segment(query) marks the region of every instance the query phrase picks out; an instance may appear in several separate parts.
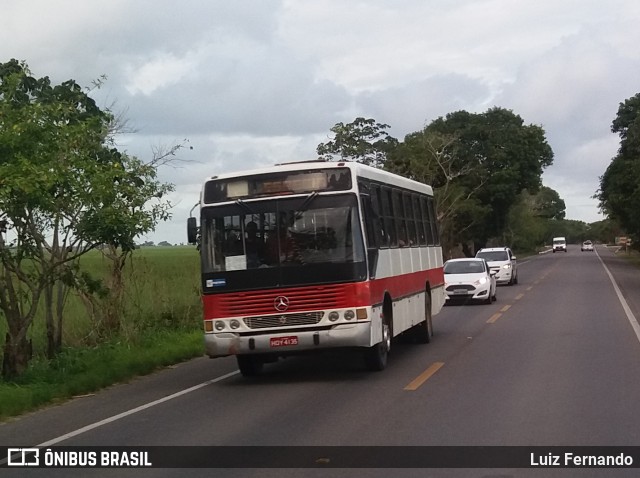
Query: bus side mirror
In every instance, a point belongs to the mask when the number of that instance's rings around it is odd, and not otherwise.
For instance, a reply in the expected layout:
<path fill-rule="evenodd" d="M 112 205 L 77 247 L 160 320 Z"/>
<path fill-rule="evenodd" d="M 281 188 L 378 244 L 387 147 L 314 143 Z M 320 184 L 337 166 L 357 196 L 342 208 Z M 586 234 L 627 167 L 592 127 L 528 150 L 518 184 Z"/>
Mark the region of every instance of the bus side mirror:
<path fill-rule="evenodd" d="M 187 221 L 187 229 L 188 243 L 192 244 L 196 244 L 197 240 L 197 235 L 198 231 L 197 222 L 195 217 L 189 217 Z"/>

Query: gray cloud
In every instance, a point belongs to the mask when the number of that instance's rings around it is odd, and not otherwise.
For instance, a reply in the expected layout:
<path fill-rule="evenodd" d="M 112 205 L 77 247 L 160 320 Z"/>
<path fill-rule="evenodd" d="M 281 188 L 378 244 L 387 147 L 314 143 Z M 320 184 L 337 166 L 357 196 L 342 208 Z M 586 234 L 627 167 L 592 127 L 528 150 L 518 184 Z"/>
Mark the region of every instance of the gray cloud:
<path fill-rule="evenodd" d="M 356 97 L 356 105 L 359 111 L 391 126 L 390 132 L 402 140 L 406 134 L 421 130 L 424 126 L 440 116 L 444 116 L 448 113 L 464 109 L 471 111 L 476 111 L 482 107 L 490 92 L 486 84 L 463 75 L 452 74 L 431 77 L 403 85 L 375 91 L 359 93 Z"/>

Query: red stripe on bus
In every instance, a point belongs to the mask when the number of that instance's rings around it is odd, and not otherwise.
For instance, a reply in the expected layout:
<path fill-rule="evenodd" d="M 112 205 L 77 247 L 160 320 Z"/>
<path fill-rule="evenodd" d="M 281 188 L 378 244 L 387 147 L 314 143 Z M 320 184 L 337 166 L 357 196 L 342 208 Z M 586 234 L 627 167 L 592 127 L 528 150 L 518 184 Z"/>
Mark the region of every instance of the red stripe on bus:
<path fill-rule="evenodd" d="M 432 288 L 444 285 L 444 279 L 442 267 L 434 269 L 356 283 L 319 285 L 289 288 L 266 289 L 255 291 L 234 292 L 226 294 L 211 294 L 202 296 L 204 317 L 205 320 L 220 318 L 239 317 L 275 314 L 285 311 L 275 309 L 276 298 L 283 296 L 287 298 L 289 302 L 286 312 L 291 313 L 316 310 L 328 310 L 355 307 L 364 307 L 381 303 L 386 293 L 394 300 L 424 291 L 427 281 Z"/>

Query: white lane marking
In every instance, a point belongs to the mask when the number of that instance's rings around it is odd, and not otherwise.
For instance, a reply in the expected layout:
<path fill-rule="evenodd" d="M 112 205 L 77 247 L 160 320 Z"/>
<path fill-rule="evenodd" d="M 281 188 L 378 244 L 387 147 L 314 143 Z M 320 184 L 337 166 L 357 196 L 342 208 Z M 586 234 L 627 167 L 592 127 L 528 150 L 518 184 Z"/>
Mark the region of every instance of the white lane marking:
<path fill-rule="evenodd" d="M 45 447 L 53 445 L 99 427 L 116 421 L 120 419 L 160 404 L 200 389 L 207 386 L 221 381 L 239 373 L 239 369 L 235 371 L 202 383 L 167 396 L 113 416 L 86 426 L 66 434 L 40 444 L 36 447 Z"/>
<path fill-rule="evenodd" d="M 636 335 L 639 342 L 640 342 L 640 325 L 637 319 L 634 315 L 625 299 L 622 294 L 613 276 L 596 250 L 595 251 L 598 257 L 611 281 L 615 291 L 628 319 Z"/>

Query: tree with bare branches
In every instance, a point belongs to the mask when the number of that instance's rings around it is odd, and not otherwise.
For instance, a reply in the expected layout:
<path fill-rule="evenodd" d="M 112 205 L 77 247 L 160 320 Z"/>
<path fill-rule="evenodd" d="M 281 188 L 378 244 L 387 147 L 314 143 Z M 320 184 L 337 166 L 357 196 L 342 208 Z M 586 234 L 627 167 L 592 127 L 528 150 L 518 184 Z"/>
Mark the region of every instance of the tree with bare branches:
<path fill-rule="evenodd" d="M 61 347 L 63 310 L 68 288 L 95 288 L 96 282 L 80 272 L 78 261 L 82 255 L 104 244 L 126 250 L 133 249 L 135 236 L 153 230 L 158 221 L 168 218 L 171 205 L 164 197 L 174 187 L 157 180 L 157 163 L 145 163 L 115 149 L 111 135 L 114 117 L 108 110 L 101 110 L 87 92 L 72 80 L 54 86 L 48 78 L 33 78 L 26 64 L 12 60 L 0 65 L 0 220 L 2 224 L 0 235 L 0 311 L 7 322 L 8 330 L 3 349 L 3 377 L 17 376 L 25 370 L 32 353 L 29 334 L 40 300 L 44 298 L 48 356 L 54 355 Z"/>

